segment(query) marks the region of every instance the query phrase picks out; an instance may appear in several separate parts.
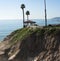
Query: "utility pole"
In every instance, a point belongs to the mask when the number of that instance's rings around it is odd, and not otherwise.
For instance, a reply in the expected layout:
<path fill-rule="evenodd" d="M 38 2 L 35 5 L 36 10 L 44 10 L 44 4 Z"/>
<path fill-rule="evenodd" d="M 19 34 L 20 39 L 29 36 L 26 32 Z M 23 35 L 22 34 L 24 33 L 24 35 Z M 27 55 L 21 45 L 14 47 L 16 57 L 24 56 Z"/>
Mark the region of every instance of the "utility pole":
<path fill-rule="evenodd" d="M 45 26 L 47 26 L 47 17 L 46 6 L 46 0 L 44 0 L 44 4 L 45 10 Z"/>

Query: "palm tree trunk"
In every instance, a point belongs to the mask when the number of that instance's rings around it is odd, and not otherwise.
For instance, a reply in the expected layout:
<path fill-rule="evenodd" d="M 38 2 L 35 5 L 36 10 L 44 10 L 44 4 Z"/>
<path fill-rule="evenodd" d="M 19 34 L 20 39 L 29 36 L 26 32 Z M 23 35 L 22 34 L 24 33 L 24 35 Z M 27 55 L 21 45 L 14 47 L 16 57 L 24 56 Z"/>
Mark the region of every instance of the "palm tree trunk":
<path fill-rule="evenodd" d="M 23 10 L 23 28 L 24 26 L 24 8 Z"/>
<path fill-rule="evenodd" d="M 27 22 L 29 19 L 28 14 L 27 16 Z"/>

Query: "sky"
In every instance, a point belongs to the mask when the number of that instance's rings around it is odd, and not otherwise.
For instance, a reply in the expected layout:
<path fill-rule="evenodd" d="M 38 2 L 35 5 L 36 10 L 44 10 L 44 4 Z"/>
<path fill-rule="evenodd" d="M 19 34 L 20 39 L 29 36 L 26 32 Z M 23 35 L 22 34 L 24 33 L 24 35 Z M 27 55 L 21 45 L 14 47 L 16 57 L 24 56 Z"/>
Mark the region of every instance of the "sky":
<path fill-rule="evenodd" d="M 30 11 L 30 15 L 29 18 L 32 19 L 44 19 L 44 0 L 0 0 L 0 19 L 22 19 L 22 9 L 20 8 L 21 4 L 25 4 L 25 13 L 28 9 Z M 56 17 L 60 17 L 60 0 L 46 0 L 47 16 L 48 20 L 50 18 Z M 26 19 L 26 14 L 25 17 Z"/>

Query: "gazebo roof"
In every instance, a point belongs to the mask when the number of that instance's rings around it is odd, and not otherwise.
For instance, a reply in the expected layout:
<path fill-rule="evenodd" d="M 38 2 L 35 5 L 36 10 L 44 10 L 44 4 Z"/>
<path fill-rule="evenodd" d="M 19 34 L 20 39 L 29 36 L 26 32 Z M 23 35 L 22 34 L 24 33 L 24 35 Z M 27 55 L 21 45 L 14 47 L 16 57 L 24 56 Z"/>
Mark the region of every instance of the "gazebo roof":
<path fill-rule="evenodd" d="M 28 20 L 23 23 L 36 23 L 36 22 L 29 20 Z"/>

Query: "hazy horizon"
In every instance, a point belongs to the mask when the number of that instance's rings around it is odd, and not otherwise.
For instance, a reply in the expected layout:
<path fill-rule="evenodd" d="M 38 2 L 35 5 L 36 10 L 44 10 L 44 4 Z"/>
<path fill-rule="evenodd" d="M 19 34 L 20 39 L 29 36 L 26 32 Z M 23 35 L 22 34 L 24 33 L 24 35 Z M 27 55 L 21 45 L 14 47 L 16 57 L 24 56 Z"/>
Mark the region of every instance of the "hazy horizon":
<path fill-rule="evenodd" d="M 23 20 L 23 18 L 21 19 L 0 19 L 1 20 Z M 45 20 L 45 18 L 41 19 L 43 18 L 34 18 L 32 19 L 32 18 L 28 20 L 31 20 L 37 19 L 40 20 Z M 54 17 L 50 18 L 47 18 L 47 20 L 55 18 L 60 18 L 60 17 Z M 26 18 L 25 20 L 27 20 Z"/>

